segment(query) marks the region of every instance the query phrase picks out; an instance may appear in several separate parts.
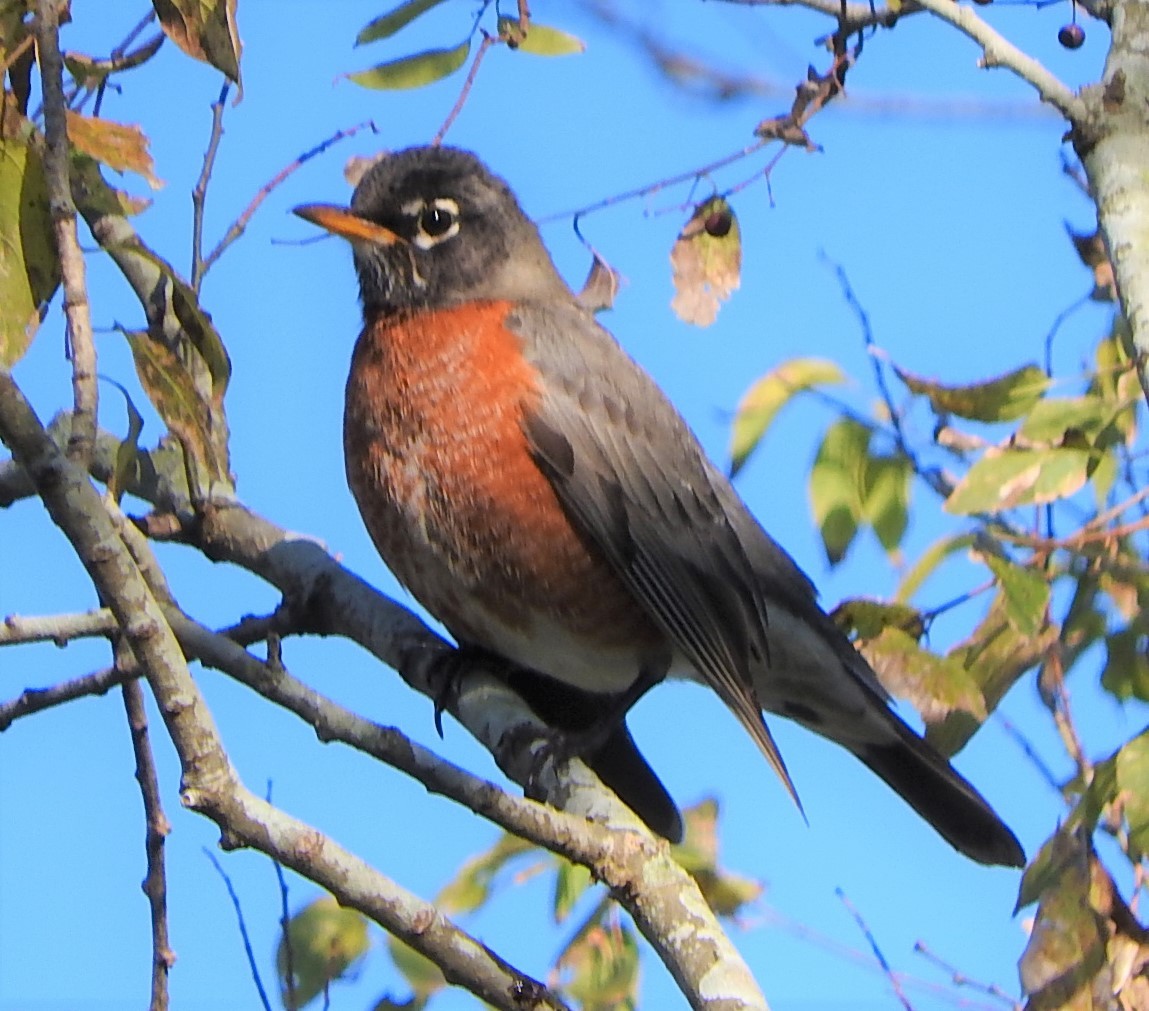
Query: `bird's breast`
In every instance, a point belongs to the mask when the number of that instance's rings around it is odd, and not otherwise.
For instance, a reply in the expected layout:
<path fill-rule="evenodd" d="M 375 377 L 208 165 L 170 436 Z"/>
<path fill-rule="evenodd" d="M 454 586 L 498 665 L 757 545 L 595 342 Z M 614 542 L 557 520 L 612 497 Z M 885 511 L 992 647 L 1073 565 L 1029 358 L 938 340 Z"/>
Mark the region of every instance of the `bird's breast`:
<path fill-rule="evenodd" d="M 344 435 L 347 478 L 374 544 L 393 573 L 460 641 L 478 645 L 588 691 L 621 692 L 637 676 L 639 665 L 664 649 L 664 639 L 594 545 L 570 521 L 545 474 L 537 467 L 524 433 L 523 417 L 541 397 L 541 377 L 523 357 L 518 337 L 503 324 L 512 304 L 492 302 L 411 316 L 380 318 L 367 325 L 356 346 L 347 387 Z"/>

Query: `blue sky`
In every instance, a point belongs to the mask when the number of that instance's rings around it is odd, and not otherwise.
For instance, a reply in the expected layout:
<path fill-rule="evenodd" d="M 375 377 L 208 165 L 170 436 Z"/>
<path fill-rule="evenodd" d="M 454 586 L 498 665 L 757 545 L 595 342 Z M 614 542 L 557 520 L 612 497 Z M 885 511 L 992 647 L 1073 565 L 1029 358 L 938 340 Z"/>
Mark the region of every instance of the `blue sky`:
<path fill-rule="evenodd" d="M 825 258 L 844 267 L 883 348 L 909 370 L 954 381 L 981 379 L 1039 357 L 1053 318 L 1090 284 L 1064 235 L 1063 220 L 1088 231 L 1093 209 L 1059 170 L 1061 123 L 1005 72 L 978 71 L 974 45 L 919 16 L 871 40 L 849 80 L 852 102 L 818 116 L 809 127 L 821 153 L 787 152 L 766 187 L 752 186 L 736 199 L 745 244 L 743 286 L 709 330 L 692 329 L 672 316 L 668 251 L 681 222 L 681 189 L 585 217 L 582 232 L 627 279 L 606 324 L 669 392 L 715 458 L 723 459 L 732 407 L 751 379 L 790 356 L 831 356 L 854 378 L 843 396 L 867 411 L 876 397 L 858 329 Z M 240 0 L 245 98 L 229 110 L 205 219 L 209 246 L 281 166 L 335 131 L 369 119 L 377 125 L 308 164 L 267 200 L 244 237 L 206 278 L 203 297 L 234 361 L 228 408 L 240 497 L 279 524 L 320 538 L 352 569 L 409 604 L 371 548 L 342 477 L 341 388 L 359 319 L 348 249 L 336 241 L 300 244 L 314 232 L 288 213 L 295 203 L 347 200 L 344 159 L 429 140 L 455 100 L 460 78 L 401 95 L 362 91 L 338 75 L 429 45 L 453 45 L 465 33 L 471 4 L 454 0 L 392 41 L 354 52 L 350 43 L 381 3 Z M 806 826 L 734 719 L 701 687 L 664 684 L 642 701 L 631 721 L 642 748 L 682 804 L 713 794 L 722 800 L 722 863 L 766 884 L 759 912 L 734 935 L 775 1009 L 896 1007 L 880 973 L 807 940 L 789 921 L 862 952 L 866 944 L 834 891 L 840 887 L 863 915 L 893 966 L 942 985 L 946 979 L 911 952 L 918 939 L 971 977 L 1015 990 L 1023 922 L 1011 916 L 1019 875 L 975 866 L 955 854 L 858 763 L 796 727 L 773 721 L 810 821 Z M 582 35 L 587 53 L 555 61 L 494 50 L 448 140 L 476 151 L 514 186 L 529 214 L 542 218 L 709 162 L 748 143 L 757 120 L 784 110 L 808 63 L 826 63 L 813 41 L 828 24 L 803 12 L 666 1 L 643 8 L 665 37 L 777 85 L 778 94 L 716 106 L 673 90 L 626 44 L 570 5 L 532 4 L 536 18 Z M 20 722 L 0 738 L 0 1009 L 139 1007 L 147 998 L 149 949 L 141 814 L 120 698 L 114 692 Z M 253 790 L 272 780 L 277 803 L 332 835 L 418 894 L 431 898 L 464 859 L 494 841 L 494 828 L 343 748 L 318 744 L 309 730 L 210 670 L 197 672 L 234 763 Z M 215 846 L 215 827 L 178 807 L 178 765 L 158 726 L 153 734 L 172 834 L 168 841 L 174 1008 L 251 1008 L 256 1002 L 225 889 L 201 850 Z M 147 68 L 124 76 L 103 113 L 146 129 L 164 186 L 137 225 L 155 249 L 186 271 L 191 239 L 190 191 L 199 172 L 219 77 L 167 46 Z M 804 477 L 830 414 L 813 403 L 789 410 L 737 482 L 752 510 L 818 582 L 827 607 L 849 595 L 890 593 L 898 573 L 868 539 L 830 573 L 810 517 Z M 497 776 L 491 758 L 449 721 L 445 743 L 434 738 L 430 702 L 409 692 L 393 673 L 345 642 L 291 639 L 284 658 L 295 675 L 371 718 L 395 725 L 483 776 Z M 77 561 L 34 501 L 0 516 L 0 615 L 84 610 L 96 602 Z M 1054 824 L 1061 803 L 999 726 L 992 722 L 957 761 L 1034 852 Z M 166 545 L 158 549 L 184 608 L 217 626 L 275 607 L 277 595 L 251 577 Z M 548 928 L 545 895 L 538 881 L 510 891 L 465 925 L 526 971 L 542 976 L 564 933 Z M 1106 33 L 1089 23 L 1084 49 L 1068 54 L 1055 39 L 1069 6 L 988 8 L 989 19 L 1074 86 L 1098 76 Z M 84 643 L 0 650 L 0 689 L 6 697 L 106 665 L 106 646 Z M 102 374 L 132 385 L 132 362 L 113 324 L 138 325 L 141 313 L 112 266 L 88 257 Z M 220 855 L 240 894 L 265 975 L 271 980 L 278 898 L 273 870 L 261 855 Z M 70 398 L 59 315 L 54 311 L 15 376 L 46 419 Z M 76 3 L 64 46 L 106 54 L 147 8 Z M 1060 774 L 1070 772 L 1028 681 L 1003 706 Z M 1134 715 L 1097 701 L 1078 712 L 1087 748 L 1102 756 L 1135 730 Z M 1072 318 L 1054 345 L 1057 370 L 1072 379 L 1107 320 L 1092 306 Z M 356 986 L 336 993 L 336 1007 L 364 1008 L 398 981 L 377 949 Z M 560 269 L 577 286 L 589 265 L 586 251 L 561 219 L 543 229 Z M 922 487 L 906 548 L 911 557 L 947 528 Z M 662 966 L 646 961 L 644 1007 L 682 1007 Z M 926 585 L 920 602 L 933 605 L 967 589 L 970 574 L 960 562 Z M 935 626 L 935 645 L 956 641 L 976 615 L 964 612 Z M 101 422 L 122 431 L 119 395 L 104 385 Z M 918 1011 L 954 1006 L 941 993 L 910 990 Z M 742 180 L 761 159 L 719 175 L 720 187 Z M 294 879 L 293 905 L 315 897 L 315 887 Z M 458 992 L 437 999 L 444 1009 L 474 1006 Z M 1074 697 L 1091 698 L 1088 663 Z M 151 416 L 144 440 L 161 431 Z"/>

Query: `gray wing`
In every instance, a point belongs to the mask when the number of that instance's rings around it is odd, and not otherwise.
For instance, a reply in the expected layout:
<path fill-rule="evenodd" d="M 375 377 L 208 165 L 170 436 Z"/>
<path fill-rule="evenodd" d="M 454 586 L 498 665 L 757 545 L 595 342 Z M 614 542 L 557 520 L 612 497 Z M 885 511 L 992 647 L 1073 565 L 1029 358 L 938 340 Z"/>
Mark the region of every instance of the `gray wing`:
<path fill-rule="evenodd" d="M 813 587 L 785 552 L 763 533 L 720 473 L 707 461 L 694 435 L 654 383 L 590 317 L 575 309 L 564 312 L 523 307 L 511 314 L 507 323 L 522 337 L 527 357 L 543 378 L 542 397 L 525 418 L 525 430 L 536 458 L 574 522 L 601 547 L 616 572 L 689 663 L 735 713 L 797 801 L 791 778 L 765 723 L 750 671 L 769 665 L 768 614 L 774 601 L 802 617 L 811 612 L 826 620 L 815 602 Z M 755 539 L 748 552 L 743 531 L 752 531 Z"/>

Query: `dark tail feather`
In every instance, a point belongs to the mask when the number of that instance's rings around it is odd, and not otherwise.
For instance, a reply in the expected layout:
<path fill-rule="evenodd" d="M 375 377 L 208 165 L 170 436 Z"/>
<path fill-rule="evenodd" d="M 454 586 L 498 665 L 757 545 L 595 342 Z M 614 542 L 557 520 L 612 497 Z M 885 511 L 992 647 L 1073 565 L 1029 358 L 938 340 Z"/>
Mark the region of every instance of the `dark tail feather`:
<path fill-rule="evenodd" d="M 1025 855 L 1018 840 L 981 795 L 941 755 L 920 738 L 893 713 L 889 712 L 891 726 L 899 740 L 888 744 L 859 743 L 852 749 L 861 760 L 890 786 L 947 841 L 958 851 L 983 864 L 1021 867 L 1025 865 Z"/>

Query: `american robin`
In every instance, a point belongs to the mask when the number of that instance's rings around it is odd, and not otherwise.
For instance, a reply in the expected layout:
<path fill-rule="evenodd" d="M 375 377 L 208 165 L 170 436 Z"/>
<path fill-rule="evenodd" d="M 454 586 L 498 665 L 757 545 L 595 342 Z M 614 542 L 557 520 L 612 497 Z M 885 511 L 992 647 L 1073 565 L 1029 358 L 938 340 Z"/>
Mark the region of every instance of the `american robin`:
<path fill-rule="evenodd" d="M 348 208 L 313 203 L 295 213 L 351 241 L 366 321 L 353 353 L 346 393 L 344 444 L 348 481 L 374 543 L 395 575 L 464 647 L 489 651 L 516 664 L 529 701 L 559 727 L 607 721 L 584 755 L 631 806 L 667 836 L 681 831 L 676 811 L 648 766 L 632 764 L 636 752 L 621 717 L 637 696 L 665 676 L 692 676 L 714 689 L 750 734 L 793 795 L 793 784 L 762 716 L 763 709 L 786 716 L 846 748 L 888 783 L 956 849 L 983 864 L 1024 865 L 1021 845 L 977 791 L 896 715 L 872 668 L 817 604 L 813 584 L 786 552 L 763 530 L 663 393 L 570 291 L 509 187 L 467 151 L 421 146 L 382 157 L 361 179 Z"/>

